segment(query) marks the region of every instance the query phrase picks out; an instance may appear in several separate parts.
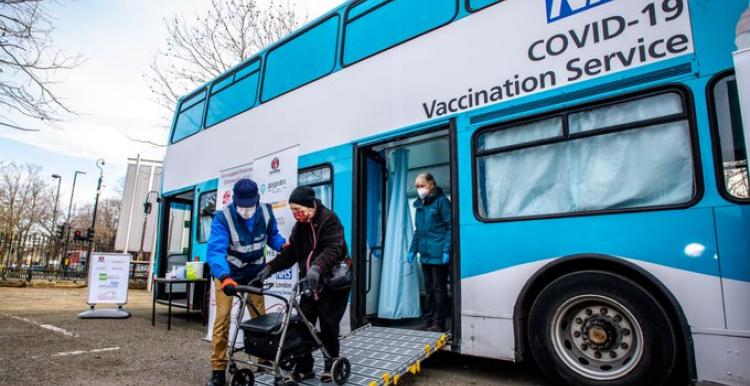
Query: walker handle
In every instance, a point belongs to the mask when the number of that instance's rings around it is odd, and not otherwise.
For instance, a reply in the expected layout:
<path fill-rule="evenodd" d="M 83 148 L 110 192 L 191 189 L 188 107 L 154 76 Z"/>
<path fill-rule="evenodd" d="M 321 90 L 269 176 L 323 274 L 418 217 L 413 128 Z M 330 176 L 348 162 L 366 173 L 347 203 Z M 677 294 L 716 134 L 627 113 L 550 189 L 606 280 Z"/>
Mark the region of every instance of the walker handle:
<path fill-rule="evenodd" d="M 241 285 L 237 285 L 236 289 L 238 293 L 249 293 L 257 295 L 263 295 L 265 294 L 263 288 Z"/>

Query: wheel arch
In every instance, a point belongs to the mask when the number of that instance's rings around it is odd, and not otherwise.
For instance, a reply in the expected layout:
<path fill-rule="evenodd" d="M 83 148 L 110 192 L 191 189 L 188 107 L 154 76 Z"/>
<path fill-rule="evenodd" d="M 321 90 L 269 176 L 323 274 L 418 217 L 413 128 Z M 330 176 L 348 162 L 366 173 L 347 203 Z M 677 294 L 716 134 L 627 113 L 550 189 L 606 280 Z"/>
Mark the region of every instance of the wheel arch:
<path fill-rule="evenodd" d="M 563 275 L 584 270 L 601 270 L 624 276 L 642 286 L 653 296 L 667 312 L 670 320 L 677 329 L 678 343 L 681 347 L 680 354 L 680 359 L 689 382 L 694 382 L 697 378 L 692 335 L 687 319 L 681 306 L 669 289 L 656 277 L 641 267 L 626 260 L 608 255 L 588 253 L 571 255 L 556 259 L 542 267 L 529 278 L 519 294 L 515 304 L 513 313 L 515 350 L 515 359 L 520 362 L 528 358 L 528 350 L 529 344 L 526 333 L 529 312 L 534 301 L 541 291 L 550 283 Z"/>

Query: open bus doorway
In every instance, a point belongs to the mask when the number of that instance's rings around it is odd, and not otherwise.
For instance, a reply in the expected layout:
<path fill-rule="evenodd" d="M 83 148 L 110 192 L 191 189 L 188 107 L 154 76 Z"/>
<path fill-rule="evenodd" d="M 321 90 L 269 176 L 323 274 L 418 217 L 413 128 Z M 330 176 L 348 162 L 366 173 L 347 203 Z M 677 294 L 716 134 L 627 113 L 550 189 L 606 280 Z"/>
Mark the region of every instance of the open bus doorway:
<path fill-rule="evenodd" d="M 161 239 L 158 264 L 155 270 L 157 277 L 165 277 L 166 273 L 176 269 L 184 269 L 186 263 L 191 255 L 192 237 L 191 227 L 192 223 L 194 198 L 194 191 L 190 190 L 176 195 L 164 197 L 164 201 L 161 228 Z M 173 305 L 187 305 L 187 291 L 185 284 L 172 284 L 172 298 Z M 167 299 L 169 295 L 167 285 L 161 284 L 156 287 L 157 295 L 157 301 Z"/>
<path fill-rule="evenodd" d="M 450 131 L 446 128 L 424 134 L 398 138 L 357 149 L 358 169 L 356 220 L 358 225 L 355 240 L 357 278 L 354 303 L 357 313 L 354 320 L 356 325 L 368 323 L 375 325 L 412 329 L 423 327 L 427 299 L 423 271 L 418 257 L 414 263 L 407 262 L 407 255 L 414 235 L 416 210 L 414 204 L 419 198 L 413 182 L 420 173 L 430 173 L 450 201 L 453 191 L 451 146 Z M 456 306 L 452 276 L 448 274 L 448 294 L 445 324 L 446 331 L 451 331 L 453 326 L 453 310 Z M 451 266 L 457 257 L 454 249 Z M 456 233 L 456 224 L 450 228 Z"/>

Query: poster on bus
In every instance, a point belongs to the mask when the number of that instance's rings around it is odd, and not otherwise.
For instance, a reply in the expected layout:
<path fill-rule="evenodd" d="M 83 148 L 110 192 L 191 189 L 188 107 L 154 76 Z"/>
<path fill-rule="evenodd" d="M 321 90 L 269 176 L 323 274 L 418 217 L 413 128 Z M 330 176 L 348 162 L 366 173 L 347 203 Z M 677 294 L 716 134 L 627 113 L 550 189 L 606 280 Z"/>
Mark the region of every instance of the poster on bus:
<path fill-rule="evenodd" d="M 254 180 L 258 184 L 262 202 L 270 204 L 277 222 L 279 232 L 288 239 L 295 222 L 288 204 L 288 198 L 297 185 L 299 146 L 297 145 L 254 160 Z M 291 294 L 291 290 L 298 277 L 298 270 L 296 265 L 292 268 L 275 274 L 266 281 L 273 285 L 272 290 L 287 297 Z M 266 309 L 270 309 L 281 303 L 278 299 L 266 296 Z M 276 257 L 276 252 L 268 248 L 267 262 Z"/>
<path fill-rule="evenodd" d="M 123 305 L 127 303 L 128 288 L 129 280 L 130 254 L 97 253 L 93 252 L 93 257 L 90 261 L 87 304 L 91 305 L 100 304 L 114 304 Z"/>
<path fill-rule="evenodd" d="M 236 182 L 243 178 L 252 179 L 253 177 L 253 163 L 251 162 L 246 164 L 220 171 L 218 181 L 216 205 L 216 210 L 220 210 L 232 201 L 233 191 L 233 187 Z"/>

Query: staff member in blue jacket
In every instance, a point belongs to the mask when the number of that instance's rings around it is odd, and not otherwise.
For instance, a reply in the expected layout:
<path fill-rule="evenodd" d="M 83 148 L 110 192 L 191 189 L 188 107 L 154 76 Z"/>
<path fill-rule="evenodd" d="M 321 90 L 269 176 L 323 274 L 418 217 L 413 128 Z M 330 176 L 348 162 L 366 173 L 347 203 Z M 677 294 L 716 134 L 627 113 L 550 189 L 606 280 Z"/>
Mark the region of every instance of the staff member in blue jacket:
<path fill-rule="evenodd" d="M 207 386 L 222 386 L 226 384 L 225 371 L 228 363 L 227 350 L 232 303 L 237 284 L 248 285 L 266 265 L 265 260 L 265 249 L 266 245 L 279 252 L 287 245 L 284 237 L 280 235 L 271 206 L 267 204 L 260 204 L 257 184 L 249 179 L 241 179 L 233 186 L 233 202 L 222 209 L 214 212 L 207 250 L 207 259 L 215 283 L 216 314 L 213 326 L 211 364 L 213 371 Z M 251 295 L 249 300 L 261 315 L 265 313 L 264 297 Z M 259 316 L 249 307 L 253 318 Z"/>
<path fill-rule="evenodd" d="M 407 257 L 408 263 L 414 263 L 415 255 L 419 253 L 423 272 L 426 291 L 426 308 L 424 313 L 425 323 L 423 329 L 441 332 L 445 330 L 445 322 L 447 311 L 447 281 L 452 248 L 451 225 L 451 204 L 441 188 L 437 184 L 433 176 L 428 173 L 423 173 L 417 176 L 415 183 L 419 198 L 413 204 L 416 209 L 415 224 L 416 230 Z"/>

